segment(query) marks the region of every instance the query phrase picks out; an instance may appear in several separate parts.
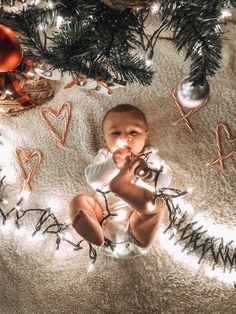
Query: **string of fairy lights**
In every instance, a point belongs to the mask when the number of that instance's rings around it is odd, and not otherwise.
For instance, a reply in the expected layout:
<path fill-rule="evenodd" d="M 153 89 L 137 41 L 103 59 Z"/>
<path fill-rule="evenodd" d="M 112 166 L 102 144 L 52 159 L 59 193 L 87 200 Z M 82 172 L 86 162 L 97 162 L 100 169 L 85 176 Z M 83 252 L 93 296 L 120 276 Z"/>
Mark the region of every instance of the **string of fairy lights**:
<path fill-rule="evenodd" d="M 180 243 L 183 247 L 181 252 L 187 251 L 187 255 L 194 252 L 199 257 L 198 264 L 200 264 L 207 255 L 212 264 L 212 270 L 216 270 L 216 266 L 223 267 L 223 273 L 228 269 L 229 273 L 236 270 L 236 249 L 233 245 L 233 239 L 226 243 L 223 237 L 214 237 L 207 234 L 208 230 L 203 225 L 199 225 L 197 221 L 187 222 L 188 215 L 187 211 L 182 209 L 175 199 L 180 198 L 186 194 L 191 192 L 191 189 L 184 191 L 172 188 L 163 188 L 158 190 L 156 187 L 158 178 L 163 169 L 162 166 L 159 170 L 149 169 L 156 173 L 155 178 L 155 182 L 154 200 L 161 198 L 165 201 L 168 211 L 169 224 L 163 233 L 172 233 L 169 237 L 169 241 L 175 239 L 174 245 Z M 16 229 L 20 230 L 22 220 L 27 216 L 33 213 L 39 213 L 39 217 L 34 226 L 34 232 L 30 235 L 34 238 L 36 234 L 40 234 L 44 235 L 49 234 L 54 236 L 56 245 L 54 249 L 59 250 L 62 242 L 66 242 L 71 245 L 74 251 L 78 251 L 83 249 L 82 243 L 85 241 L 89 248 L 90 265 L 88 269 L 90 272 L 94 267 L 98 256 L 97 252 L 98 248 L 89 243 L 83 239 L 75 243 L 68 238 L 67 232 L 72 223 L 64 222 L 60 222 L 55 215 L 52 208 L 48 207 L 44 209 L 42 208 L 24 208 L 23 202 L 26 198 L 23 192 L 14 206 L 6 212 L 8 202 L 3 196 L 3 185 L 7 175 L 1 175 L 0 184 L 0 219 L 3 226 L 5 225 L 8 219 L 13 218 Z M 117 215 L 110 212 L 108 207 L 107 196 L 110 191 L 105 191 L 96 190 L 103 195 L 105 201 L 107 214 L 100 223 L 101 224 L 111 216 Z M 105 238 L 104 246 L 109 246 L 113 252 L 115 246 L 109 239 Z M 0 141 L 0 149 L 4 142 Z M 148 160 L 148 154 L 143 158 Z M 236 282 L 233 282 L 235 289 L 236 287 Z M 0 175 L 3 169 L 0 168 Z"/>

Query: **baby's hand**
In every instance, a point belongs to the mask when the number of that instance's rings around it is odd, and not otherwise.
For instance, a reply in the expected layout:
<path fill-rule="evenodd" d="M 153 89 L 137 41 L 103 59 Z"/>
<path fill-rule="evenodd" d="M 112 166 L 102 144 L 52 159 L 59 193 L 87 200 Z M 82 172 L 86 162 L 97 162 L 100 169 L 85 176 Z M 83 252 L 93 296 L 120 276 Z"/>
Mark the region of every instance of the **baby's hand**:
<path fill-rule="evenodd" d="M 131 162 L 129 166 L 133 169 L 135 175 L 139 176 L 140 177 L 145 181 L 150 178 L 152 174 L 151 173 L 150 169 L 149 169 L 147 164 L 145 160 L 139 157 L 135 157 Z"/>
<path fill-rule="evenodd" d="M 118 169 L 122 169 L 125 164 L 127 160 L 128 159 L 126 158 L 131 156 L 131 150 L 130 148 L 126 146 L 127 147 L 120 148 L 116 150 L 113 154 L 113 159 Z"/>

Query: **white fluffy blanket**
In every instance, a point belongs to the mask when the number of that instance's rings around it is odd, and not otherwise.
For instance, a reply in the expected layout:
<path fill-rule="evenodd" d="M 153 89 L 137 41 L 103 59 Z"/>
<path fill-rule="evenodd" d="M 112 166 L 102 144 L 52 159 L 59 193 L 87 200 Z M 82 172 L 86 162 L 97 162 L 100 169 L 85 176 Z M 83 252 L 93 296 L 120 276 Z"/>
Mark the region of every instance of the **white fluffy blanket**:
<path fill-rule="evenodd" d="M 55 97 L 48 103 L 43 105 L 55 109 L 65 101 L 70 101 L 73 106 L 72 117 L 66 139 L 66 149 L 60 149 L 39 116 L 40 106 L 14 118 L 1 117 L 2 135 L 7 144 L 3 147 L 6 155 L 1 154 L 1 164 L 9 171 L 4 185 L 3 196 L 9 199 L 9 204 L 3 206 L 7 212 L 14 203 L 22 182 L 14 156 L 15 147 L 20 146 L 31 149 L 36 148 L 42 152 L 43 160 L 32 181 L 32 194 L 29 200 L 24 202 L 24 208 L 44 208 L 51 206 L 61 222 L 68 220 L 67 206 L 70 199 L 77 193 L 92 193 L 84 178 L 84 167 L 92 161 L 97 151 L 101 147 L 99 126 L 104 113 L 113 106 L 124 102 L 134 104 L 143 110 L 149 123 L 152 145 L 158 148 L 160 156 L 173 168 L 173 178 L 172 187 L 183 189 L 194 187 L 193 193 L 183 198 L 193 205 L 193 211 L 187 220 L 192 221 L 200 214 L 209 224 L 215 224 L 217 231 L 225 237 L 224 228 L 228 228 L 228 238 L 235 238 L 236 224 L 235 197 L 235 158 L 229 158 L 225 163 L 225 172 L 220 171 L 217 165 L 208 167 L 206 163 L 216 158 L 216 150 L 213 133 L 218 122 L 225 122 L 229 127 L 234 137 L 236 133 L 235 101 L 236 97 L 236 31 L 231 24 L 226 30 L 221 68 L 214 77 L 210 79 L 211 94 L 209 103 L 189 118 L 195 132 L 189 133 L 183 125 L 172 126 L 179 116 L 171 97 L 172 91 L 180 80 L 188 74 L 188 63 L 184 62 L 184 55 L 178 55 L 171 41 L 163 39 L 157 44 L 154 65 L 156 72 L 152 85 L 145 87 L 135 84 L 124 89 L 117 89 L 111 97 L 91 91 L 85 91 L 76 86 L 63 91 L 62 84 L 55 84 Z M 45 235 L 42 240 L 33 242 L 29 240 L 39 214 L 29 214 L 21 221 L 26 233 L 19 235 L 11 229 L 0 227 L 0 312 L 5 314 L 66 313 L 137 313 L 236 313 L 235 289 L 231 280 L 227 284 L 228 272 L 221 277 L 211 277 L 207 271 L 207 267 L 213 264 L 209 256 L 195 269 L 195 264 L 198 259 L 194 253 L 187 257 L 173 245 L 175 238 L 166 242 L 161 231 L 156 243 L 147 256 L 131 260 L 115 260 L 99 254 L 95 269 L 90 273 L 86 273 L 89 261 L 87 244 L 82 251 L 74 252 L 69 244 L 62 243 L 60 253 L 55 255 L 55 236 Z M 224 152 L 229 152 L 233 145 L 225 141 L 222 135 Z M 76 242 L 80 239 L 70 228 L 71 239 Z M 64 122 L 61 116 L 56 122 L 58 127 Z M 169 224 L 167 213 L 162 228 Z M 208 232 L 211 237 L 214 231 L 209 228 Z"/>

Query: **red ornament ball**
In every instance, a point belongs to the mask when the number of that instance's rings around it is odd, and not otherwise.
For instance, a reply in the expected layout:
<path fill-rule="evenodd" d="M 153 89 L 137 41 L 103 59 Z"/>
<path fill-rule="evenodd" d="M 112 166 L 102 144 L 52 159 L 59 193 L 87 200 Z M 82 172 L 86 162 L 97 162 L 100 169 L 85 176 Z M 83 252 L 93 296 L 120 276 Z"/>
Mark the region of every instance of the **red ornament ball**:
<path fill-rule="evenodd" d="M 14 70 L 19 64 L 21 61 L 23 57 L 23 53 L 21 48 L 18 42 L 14 31 L 7 27 L 1 24 L 0 25 L 0 72 L 6 72 Z"/>

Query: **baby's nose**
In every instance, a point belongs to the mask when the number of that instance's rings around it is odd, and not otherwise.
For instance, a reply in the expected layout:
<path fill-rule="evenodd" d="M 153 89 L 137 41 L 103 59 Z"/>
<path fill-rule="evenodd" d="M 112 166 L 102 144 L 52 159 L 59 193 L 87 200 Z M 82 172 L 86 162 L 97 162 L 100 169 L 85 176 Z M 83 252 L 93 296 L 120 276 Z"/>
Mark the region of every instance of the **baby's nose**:
<path fill-rule="evenodd" d="M 122 142 L 123 140 L 126 144 L 126 145 L 132 140 L 130 136 L 131 135 L 127 135 L 127 136 L 122 137 Z"/>

